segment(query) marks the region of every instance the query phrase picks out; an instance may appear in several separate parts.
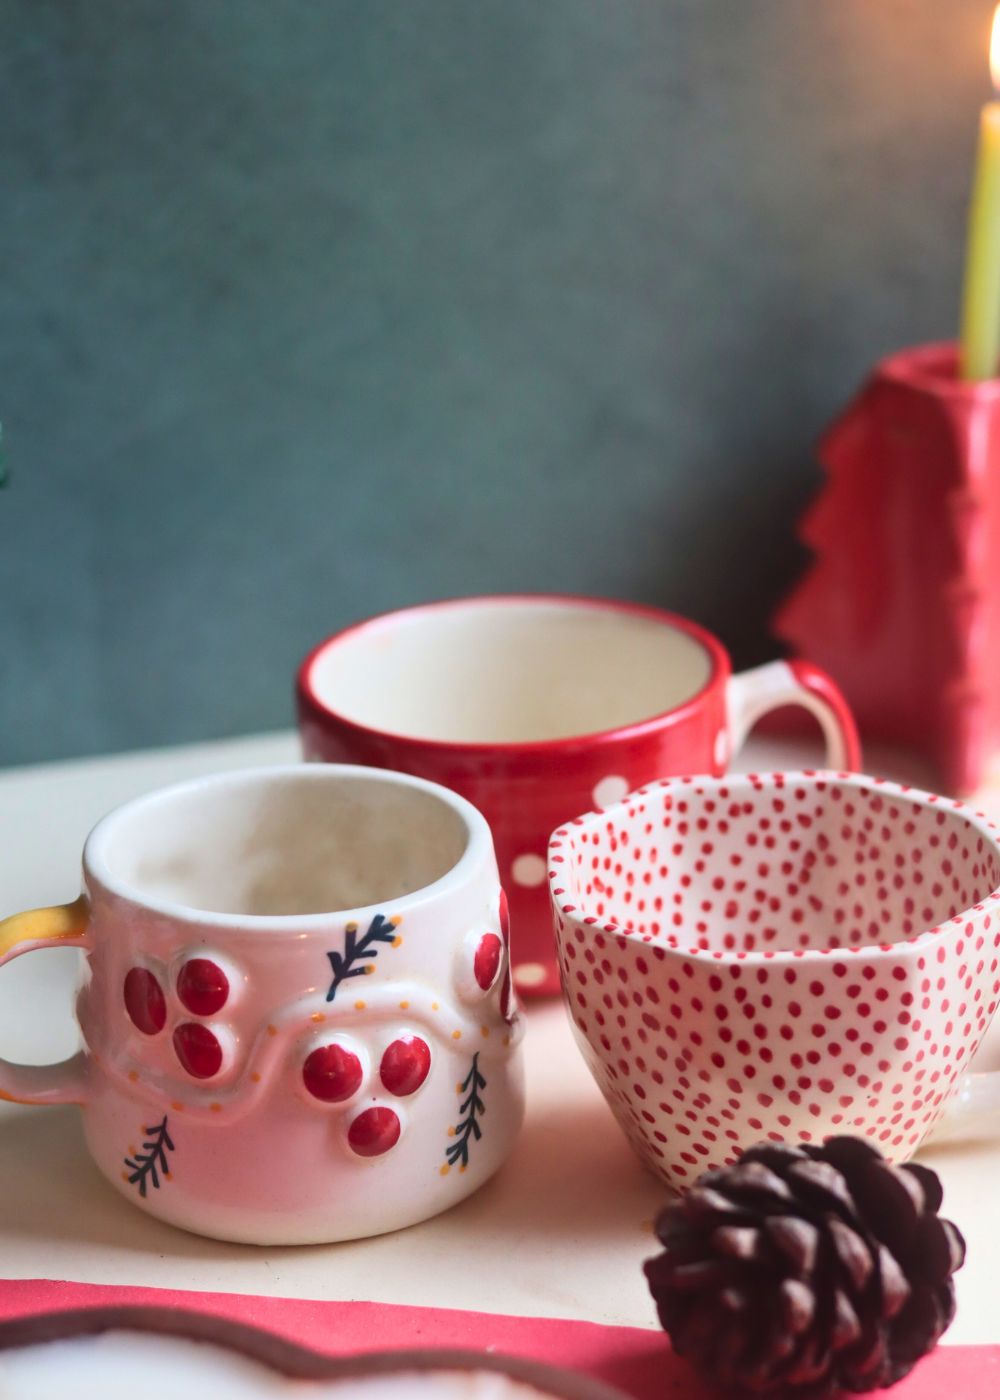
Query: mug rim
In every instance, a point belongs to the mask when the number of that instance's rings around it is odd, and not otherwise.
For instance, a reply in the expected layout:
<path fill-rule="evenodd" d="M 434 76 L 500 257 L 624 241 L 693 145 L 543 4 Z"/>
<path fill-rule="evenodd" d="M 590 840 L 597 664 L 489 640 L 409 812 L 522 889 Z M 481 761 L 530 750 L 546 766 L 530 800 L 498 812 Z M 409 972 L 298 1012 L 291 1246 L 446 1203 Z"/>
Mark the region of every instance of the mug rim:
<path fill-rule="evenodd" d="M 666 955 L 708 965 L 744 964 L 750 967 L 767 964 L 814 963 L 832 958 L 886 956 L 934 944 L 950 926 L 969 920 L 991 901 L 1000 901 L 1000 886 L 994 887 L 975 904 L 964 908 L 932 927 L 892 942 L 816 948 L 775 948 L 738 951 L 674 946 L 649 938 L 612 920 L 592 915 L 566 900 L 567 891 L 558 883 L 564 878 L 557 866 L 562 863 L 558 855 L 562 840 L 571 838 L 574 829 L 587 828 L 594 820 L 606 821 L 635 799 L 672 787 L 753 788 L 755 779 L 773 787 L 778 776 L 785 783 L 805 782 L 814 786 L 822 781 L 875 790 L 899 797 L 921 808 L 936 808 L 957 814 L 977 830 L 1000 857 L 1000 830 L 988 817 L 961 800 L 943 797 L 925 790 L 868 774 L 818 769 L 806 769 L 772 773 L 745 773 L 662 778 L 643 786 L 604 809 L 589 811 L 560 825 L 550 836 L 547 854 L 547 884 L 554 909 L 568 921 L 615 938 L 624 938 L 652 952 L 657 949 Z"/>
<path fill-rule="evenodd" d="M 293 763 L 224 770 L 164 785 L 125 801 L 106 813 L 91 830 L 84 843 L 82 862 L 86 882 L 93 881 L 100 889 L 135 906 L 178 922 L 251 933 L 328 930 L 331 921 L 368 919 L 388 904 L 411 906 L 432 901 L 460 887 L 493 850 L 491 831 L 482 813 L 465 798 L 438 783 L 407 774 L 362 765 Z M 425 792 L 453 810 L 462 822 L 466 833 L 465 847 L 456 861 L 439 878 L 392 900 L 384 899 L 362 906 L 295 914 L 258 914 L 215 911 L 148 893 L 111 872 L 106 851 L 118 824 L 140 810 L 172 798 L 210 788 L 240 787 L 268 780 L 289 778 L 307 782 L 334 784 L 344 778 Z"/>
<path fill-rule="evenodd" d="M 301 707 L 323 726 L 332 724 L 355 735 L 377 738 L 406 750 L 468 756 L 567 754 L 591 749 L 598 744 L 641 739 L 696 712 L 710 692 L 729 677 L 732 668 L 729 654 L 719 639 L 695 621 L 653 605 L 583 594 L 552 592 L 517 592 L 447 597 L 371 615 L 325 637 L 306 654 L 297 671 L 296 692 Z M 313 681 L 313 671 L 320 658 L 360 632 L 423 614 L 486 604 L 556 604 L 647 619 L 684 634 L 701 647 L 709 659 L 709 676 L 698 690 L 677 705 L 628 724 L 551 739 L 516 741 L 460 741 L 432 738 L 390 730 L 349 717 L 320 697 Z"/>

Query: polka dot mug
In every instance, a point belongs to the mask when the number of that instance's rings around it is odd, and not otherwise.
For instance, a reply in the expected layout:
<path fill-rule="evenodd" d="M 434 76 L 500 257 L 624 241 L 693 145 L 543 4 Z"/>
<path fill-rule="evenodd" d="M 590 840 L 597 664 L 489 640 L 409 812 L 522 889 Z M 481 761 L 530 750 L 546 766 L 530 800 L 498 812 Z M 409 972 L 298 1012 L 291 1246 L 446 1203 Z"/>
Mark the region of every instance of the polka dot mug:
<path fill-rule="evenodd" d="M 580 597 L 522 595 L 463 599 L 403 610 L 362 623 L 323 642 L 303 661 L 298 680 L 299 724 L 307 759 L 361 763 L 413 773 L 455 789 L 482 810 L 492 828 L 503 882 L 511 900 L 516 985 L 523 994 L 556 993 L 559 987 L 545 878 L 545 849 L 551 830 L 580 810 L 614 802 L 625 793 L 666 774 L 723 773 L 754 724 L 768 711 L 794 703 L 812 711 L 824 730 L 830 767 L 857 768 L 860 757 L 855 726 L 840 692 L 826 675 L 808 663 L 779 661 L 733 677 L 727 652 L 711 634 L 684 619 L 651 607 Z"/>
<path fill-rule="evenodd" d="M 867 1136 L 893 1161 L 910 1157 L 952 1103 L 997 1109 L 997 1076 L 965 1074 L 1000 1000 L 1000 832 L 961 804 L 876 779 L 839 773 L 776 774 L 656 782 L 609 808 L 572 821 L 553 833 L 549 874 L 564 995 L 580 1049 L 621 1126 L 640 1158 L 672 1186 L 681 1187 L 758 1141 L 818 1142 L 838 1132 Z"/>
<path fill-rule="evenodd" d="M 84 847 L 84 894 L 72 905 L 14 916 L 0 923 L 0 964 L 29 951 L 60 945 L 84 949 L 87 971 L 76 1005 L 85 1048 L 63 1064 L 27 1068 L 0 1060 L 0 1097 L 26 1104 L 81 1104 L 88 1148 L 107 1179 L 137 1206 L 173 1224 L 216 1238 L 263 1244 L 313 1243 L 360 1237 L 404 1227 L 448 1208 L 480 1186 L 506 1158 L 524 1115 L 520 1031 L 508 965 L 506 908 L 488 827 L 481 814 L 456 794 L 415 778 L 358 768 L 298 766 L 225 774 L 169 787 L 126 804 L 99 822 Z"/>

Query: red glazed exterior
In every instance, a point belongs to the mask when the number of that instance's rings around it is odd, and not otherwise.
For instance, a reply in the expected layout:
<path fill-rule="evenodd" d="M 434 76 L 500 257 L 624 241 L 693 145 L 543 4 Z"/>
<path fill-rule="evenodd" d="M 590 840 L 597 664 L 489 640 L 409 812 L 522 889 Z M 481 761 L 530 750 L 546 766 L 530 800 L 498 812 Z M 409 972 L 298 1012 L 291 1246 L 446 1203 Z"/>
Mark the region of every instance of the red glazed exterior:
<path fill-rule="evenodd" d="M 861 765 L 857 734 L 847 703 L 827 674 L 806 662 L 775 662 L 733 677 L 727 652 L 713 636 L 686 619 L 652 607 L 601 599 L 559 595 L 514 595 L 509 597 L 460 599 L 413 608 L 369 620 L 326 640 L 305 659 L 298 677 L 298 713 L 306 759 L 354 763 L 396 770 L 432 780 L 462 794 L 486 816 L 493 834 L 501 875 L 510 899 L 515 939 L 514 977 L 519 991 L 527 995 L 555 994 L 559 988 L 545 879 L 545 854 L 549 834 L 577 810 L 605 806 L 659 777 L 692 774 L 720 776 L 755 724 L 769 711 L 793 703 L 807 708 L 821 724 L 827 742 L 827 767 L 855 769 Z M 313 679 L 316 662 L 366 629 L 389 629 L 443 610 L 482 607 L 551 606 L 641 620 L 686 637 L 704 654 L 707 677 L 699 690 L 678 705 L 639 721 L 606 730 L 535 742 L 456 742 L 395 733 L 348 718 L 319 696 Z M 600 664 L 599 656 L 589 657 L 573 681 L 586 688 Z"/>
<path fill-rule="evenodd" d="M 820 454 L 828 475 L 827 486 L 802 523 L 799 533 L 817 559 L 775 616 L 776 634 L 829 669 L 846 694 L 865 736 L 912 746 L 935 762 L 947 791 L 974 791 L 1000 746 L 1000 492 L 1000 380 L 966 384 L 957 377 L 957 349 L 947 344 L 916 347 L 884 360 L 822 441 Z"/>
<path fill-rule="evenodd" d="M 719 775 L 726 766 L 718 761 L 717 738 L 726 728 L 726 683 L 732 671 L 727 653 L 712 635 L 685 619 L 652 607 L 587 598 L 532 594 L 531 600 L 573 603 L 647 617 L 684 632 L 703 647 L 711 659 L 711 678 L 698 694 L 676 709 L 620 729 L 557 741 L 516 744 L 467 744 L 427 740 L 370 729 L 333 712 L 316 697 L 309 679 L 313 663 L 322 652 L 355 632 L 353 627 L 326 640 L 309 654 L 299 670 L 297 693 L 300 732 L 306 756 L 398 770 L 438 782 L 462 794 L 483 813 L 492 829 L 499 867 L 510 900 L 517 989 L 526 994 L 556 994 L 559 990 L 544 862 L 549 834 L 572 814 L 593 807 L 595 786 L 610 775 L 624 780 L 629 791 L 664 775 L 701 772 Z M 539 857 L 539 883 L 529 886 L 517 883 L 510 874 L 514 861 L 525 853 Z M 466 606 L 477 599 L 429 604 L 427 608 Z M 385 621 L 379 617 L 357 625 L 364 628 Z M 511 601 L 527 601 L 523 594 Z"/>

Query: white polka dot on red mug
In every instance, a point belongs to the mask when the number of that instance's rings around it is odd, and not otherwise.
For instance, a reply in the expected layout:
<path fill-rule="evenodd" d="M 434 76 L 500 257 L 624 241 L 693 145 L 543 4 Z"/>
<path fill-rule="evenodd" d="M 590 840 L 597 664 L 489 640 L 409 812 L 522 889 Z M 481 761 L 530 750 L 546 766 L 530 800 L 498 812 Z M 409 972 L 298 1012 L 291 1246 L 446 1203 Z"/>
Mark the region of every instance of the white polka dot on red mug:
<path fill-rule="evenodd" d="M 951 1102 L 998 1106 L 1000 1078 L 966 1073 L 1000 1000 L 1000 839 L 990 822 L 961 804 L 871 778 L 834 771 L 662 780 L 556 830 L 550 845 L 550 885 L 563 986 L 575 1033 L 621 1127 L 640 1157 L 674 1187 L 685 1187 L 707 1168 L 722 1166 L 756 1141 L 811 1143 L 842 1132 L 867 1137 L 892 1160 L 907 1159 L 934 1129 Z"/>

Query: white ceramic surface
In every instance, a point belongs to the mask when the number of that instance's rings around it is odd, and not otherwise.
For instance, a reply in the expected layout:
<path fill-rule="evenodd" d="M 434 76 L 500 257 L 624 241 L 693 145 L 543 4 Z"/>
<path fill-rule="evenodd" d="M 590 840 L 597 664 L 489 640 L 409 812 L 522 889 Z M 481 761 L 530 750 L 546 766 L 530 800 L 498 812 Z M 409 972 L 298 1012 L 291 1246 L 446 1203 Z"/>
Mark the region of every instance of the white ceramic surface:
<path fill-rule="evenodd" d="M 388 732 L 453 743 L 536 743 L 616 729 L 674 709 L 700 692 L 711 677 L 712 661 L 704 646 L 687 632 L 638 610 L 581 606 L 580 599 L 478 598 L 403 611 L 350 630 L 334 645 L 318 651 L 310 675 L 317 698 L 352 721 Z"/>

